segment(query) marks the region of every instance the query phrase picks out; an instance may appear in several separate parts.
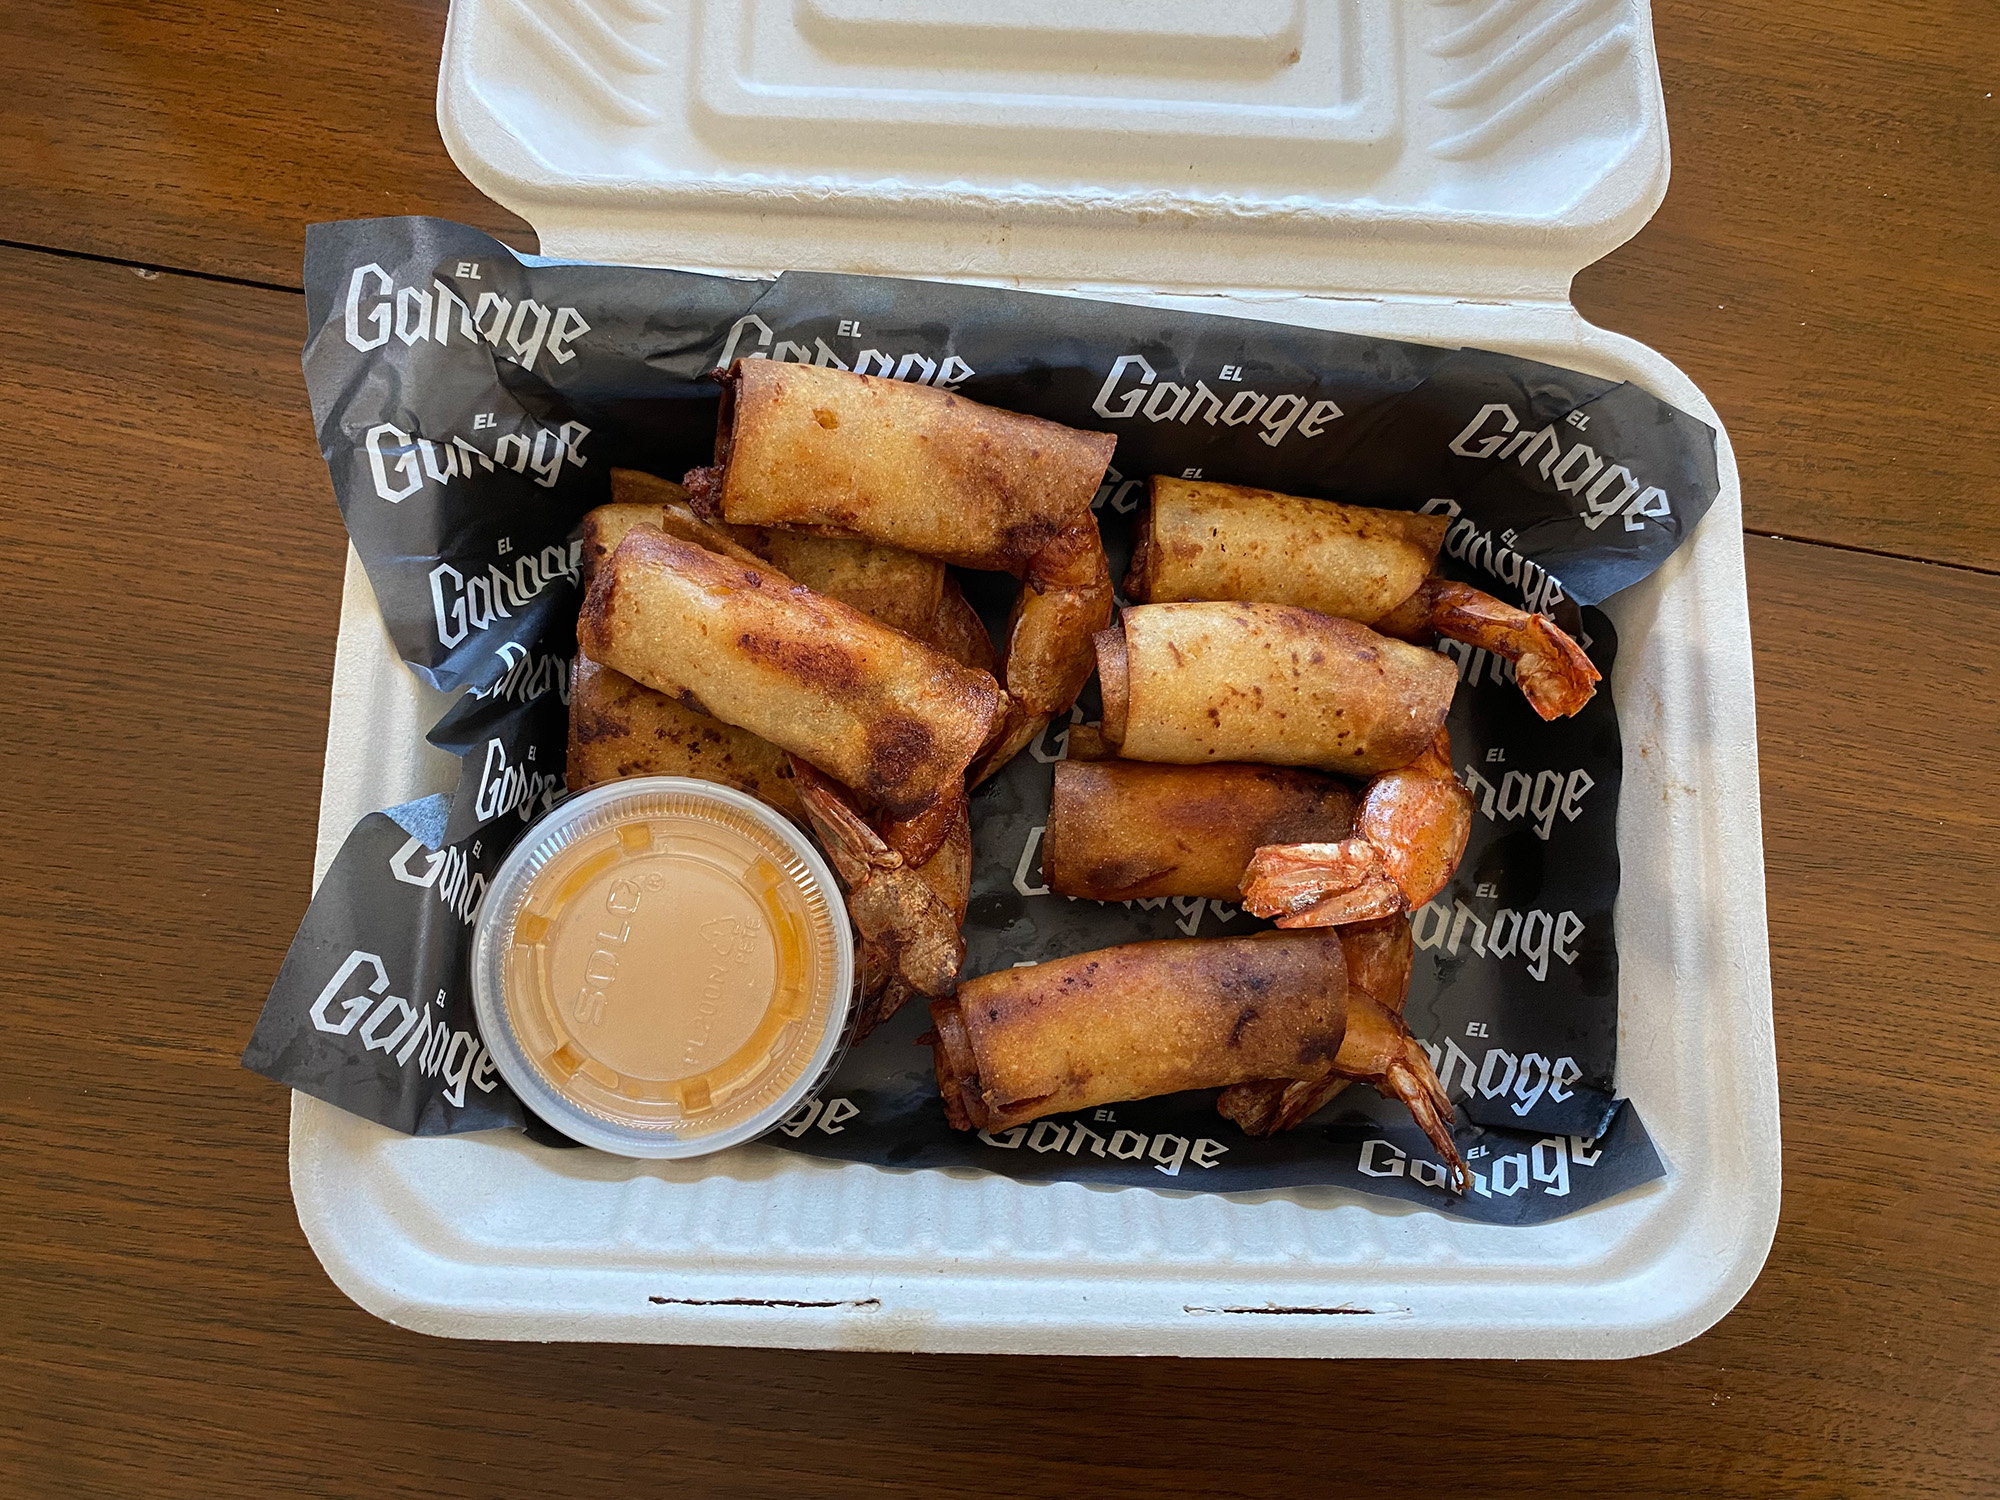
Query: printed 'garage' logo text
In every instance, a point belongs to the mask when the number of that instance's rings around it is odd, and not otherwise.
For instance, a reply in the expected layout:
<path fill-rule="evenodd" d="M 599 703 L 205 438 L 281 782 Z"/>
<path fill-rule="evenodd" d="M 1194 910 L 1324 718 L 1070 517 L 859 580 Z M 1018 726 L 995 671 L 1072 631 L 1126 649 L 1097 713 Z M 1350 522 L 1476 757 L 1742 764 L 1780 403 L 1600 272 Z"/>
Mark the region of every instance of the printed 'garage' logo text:
<path fill-rule="evenodd" d="M 392 336 L 411 348 L 426 340 L 445 346 L 453 337 L 490 346 L 526 369 L 533 369 L 539 358 L 565 366 L 577 356 L 571 346 L 591 329 L 577 309 L 566 305 L 552 308 L 527 297 L 517 303 L 493 290 L 461 293 L 438 276 L 428 286 L 397 286 L 385 268 L 371 262 L 352 271 L 344 307 L 343 330 L 347 344 L 364 353 L 385 346 Z M 459 262 L 456 279 L 479 281 L 479 262 Z"/>
<path fill-rule="evenodd" d="M 1139 354 L 1124 354 L 1116 360 L 1092 403 L 1093 412 L 1110 421 L 1141 419 L 1149 422 L 1234 427 L 1256 424 L 1260 441 L 1274 448 L 1293 433 L 1308 440 L 1322 435 L 1328 423 L 1343 416 L 1341 408 L 1331 399 L 1312 400 L 1293 392 L 1273 394 L 1237 384 L 1242 366 L 1223 366 L 1216 376 L 1224 391 L 1213 390 L 1204 378 L 1197 378 L 1191 386 L 1160 380 L 1152 364 Z"/>
<path fill-rule="evenodd" d="M 1502 402 L 1484 405 L 1448 445 L 1453 454 L 1470 459 L 1512 461 L 1524 468 L 1536 463 L 1539 474 L 1564 495 L 1582 494 L 1586 507 L 1579 513 L 1588 529 L 1594 530 L 1622 510 L 1624 530 L 1641 531 L 1649 519 L 1664 520 L 1672 516 L 1671 506 L 1665 490 L 1645 483 L 1622 464 L 1602 458 L 1590 445 L 1580 440 L 1566 449 L 1553 423 L 1535 431 L 1525 426 L 1511 408 Z M 1580 430 L 1588 426 L 1587 413 L 1571 412 L 1568 424 Z"/>
<path fill-rule="evenodd" d="M 731 325 L 718 365 L 726 370 L 738 359 L 804 363 L 954 391 L 976 371 L 955 353 L 935 358 L 916 351 L 883 350 L 872 347 L 858 348 L 845 357 L 817 334 L 809 344 L 780 336 L 756 314 L 746 314 Z M 847 319 L 838 322 L 836 336 L 859 341 L 862 336 L 859 320 Z"/>
<path fill-rule="evenodd" d="M 467 574 L 448 563 L 439 562 L 429 574 L 437 638 L 445 648 L 456 648 L 474 632 L 487 630 L 497 619 L 512 617 L 511 610 L 522 608 L 557 582 L 577 583 L 580 578 L 581 541 L 545 547 L 539 554 L 519 554 L 510 570 L 489 563 L 484 574 Z"/>
<path fill-rule="evenodd" d="M 381 957 L 358 950 L 350 952 L 309 1009 L 309 1018 L 318 1032 L 358 1040 L 364 1053 L 378 1051 L 392 1056 L 397 1065 L 441 1082 L 440 1093 L 453 1106 L 464 1107 L 468 1085 L 491 1094 L 499 1083 L 491 1056 L 473 1031 L 450 1028 L 441 1015 L 445 991 L 441 991 L 431 1004 L 418 1004 L 389 992 L 392 985 Z"/>
<path fill-rule="evenodd" d="M 567 421 L 558 428 L 536 428 L 531 431 L 498 435 L 491 454 L 459 435 L 437 440 L 412 436 L 389 421 L 370 426 L 362 442 L 376 494 L 391 504 L 399 504 L 432 482 L 442 487 L 457 477 L 472 477 L 476 470 L 491 473 L 504 469 L 517 474 L 533 473 L 535 485 L 553 489 L 565 465 L 581 467 L 588 463 L 579 446 L 592 430 L 581 422 Z"/>

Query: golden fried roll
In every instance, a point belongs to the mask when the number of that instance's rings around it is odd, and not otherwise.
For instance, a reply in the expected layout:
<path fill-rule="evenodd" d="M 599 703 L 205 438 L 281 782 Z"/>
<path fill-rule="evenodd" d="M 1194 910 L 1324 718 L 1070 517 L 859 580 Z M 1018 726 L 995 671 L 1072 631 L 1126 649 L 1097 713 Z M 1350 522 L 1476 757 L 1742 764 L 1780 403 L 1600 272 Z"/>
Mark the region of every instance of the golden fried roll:
<path fill-rule="evenodd" d="M 580 527 L 581 540 L 580 569 L 582 587 L 587 591 L 598 570 L 630 530 L 639 525 L 659 527 L 662 513 L 661 506 L 645 503 L 613 503 L 594 508 L 585 515 Z"/>
<path fill-rule="evenodd" d="M 574 792 L 605 782 L 637 776 L 687 776 L 715 782 L 741 790 L 800 823 L 805 814 L 787 771 L 787 753 L 750 731 L 720 722 L 585 656 L 577 657 L 570 701 L 567 785 Z"/>
<path fill-rule="evenodd" d="M 1116 625 L 1095 637 L 1104 700 L 1104 736 L 1127 759 L 1186 764 L 1229 760 L 1301 766 L 1363 776 L 1406 764 L 1423 752 L 1444 724 L 1457 681 L 1456 667 L 1441 654 L 1376 634 L 1363 626 L 1295 607 L 1235 602 L 1140 605 L 1125 610 Z"/>
<path fill-rule="evenodd" d="M 644 527 L 632 529 L 597 573 L 578 620 L 578 641 L 584 655 L 795 753 L 897 819 L 915 818 L 946 796 L 961 796 L 964 772 L 987 738 L 1000 705 L 1000 692 L 990 675 L 962 667 L 930 648 L 827 596 Z"/>
<path fill-rule="evenodd" d="M 1127 597 L 1140 604 L 1211 600 L 1253 600 L 1292 605 L 1370 625 L 1408 598 L 1430 575 L 1450 523 L 1448 517 L 1357 507 L 1241 486 L 1156 476 L 1149 480 L 1151 502 L 1123 588 Z"/>
<path fill-rule="evenodd" d="M 1086 517 L 1116 438 L 982 405 L 949 392 L 903 381 L 790 362 L 739 360 L 725 376 L 716 452 L 719 488 L 696 495 L 697 509 L 735 524 L 820 529 L 858 534 L 968 567 L 1023 574 L 1030 559 L 1071 522 Z M 715 471 L 698 471 L 705 484 L 716 484 Z"/>
<path fill-rule="evenodd" d="M 859 539 L 762 528 L 731 528 L 744 534 L 747 547 L 798 583 L 840 599 L 885 624 L 926 640 L 944 602 L 945 564 L 898 547 L 886 546 Z"/>
<path fill-rule="evenodd" d="M 690 497 L 684 486 L 644 471 L 615 467 L 610 473 L 612 503 L 649 505 L 655 507 L 673 504 L 685 505 Z"/>
<path fill-rule="evenodd" d="M 1107 901 L 1160 896 L 1193 896 L 1236 902 L 1243 873 L 1256 849 L 1266 844 L 1332 842 L 1347 837 L 1355 818 L 1356 794 L 1341 782 L 1310 771 L 1237 763 L 1194 766 L 1149 764 L 1124 760 L 1062 761 L 1055 764 L 1053 794 L 1042 846 L 1042 866 L 1055 893 Z"/>
<path fill-rule="evenodd" d="M 736 525 L 775 526 L 869 539 L 970 568 L 1007 572 L 1023 581 L 998 654 L 1007 696 L 1004 721 L 974 771 L 975 782 L 989 776 L 1075 701 L 1091 671 L 1090 635 L 1110 622 L 1114 596 L 1103 545 L 1090 505 L 1115 447 L 1115 438 L 980 405 L 943 390 L 834 369 L 762 360 L 737 362 L 724 376 L 714 465 L 685 476 L 697 513 Z"/>
<path fill-rule="evenodd" d="M 996 660 L 991 637 L 942 562 L 901 548 L 855 538 L 773 528 L 725 526 L 721 528 L 796 582 L 836 598 L 972 667 L 992 672 Z"/>
<path fill-rule="evenodd" d="M 985 975 L 960 985 L 955 998 L 932 1004 L 934 1061 L 948 1119 L 955 1128 L 1004 1129 L 1042 1116 L 1186 1090 L 1271 1078 L 1320 1079 L 1329 1073 L 1345 1032 L 1347 981 L 1338 936 L 1315 932 L 1316 943 L 1294 943 L 1295 933 L 1267 933 L 1249 937 L 1138 943 Z"/>
<path fill-rule="evenodd" d="M 992 638 L 984 623 L 965 596 L 958 582 L 947 573 L 938 607 L 928 630 L 919 633 L 919 638 L 964 665 L 998 675 L 997 656 Z"/>
<path fill-rule="evenodd" d="M 589 512 L 584 521 L 583 584 L 586 590 L 598 564 L 635 524 L 653 524 L 671 535 L 743 562 L 759 557 L 796 582 L 833 597 L 919 639 L 965 665 L 992 672 L 996 660 L 991 637 L 942 562 L 899 548 L 853 538 L 704 521 L 690 507 L 686 488 L 639 470 L 611 470 L 613 502 Z"/>
<path fill-rule="evenodd" d="M 585 518 L 584 535 L 597 540 L 599 555 L 609 554 L 603 538 L 620 538 L 635 524 L 659 523 L 669 533 L 756 569 L 775 551 L 801 572 L 828 585 L 820 590 L 871 615 L 901 602 L 883 584 L 884 570 L 896 572 L 896 559 L 906 559 L 943 577 L 935 607 L 911 634 L 965 666 L 990 671 L 994 658 L 991 639 L 959 588 L 936 563 L 892 548 L 868 548 L 881 556 L 876 565 L 851 566 L 854 544 L 844 539 L 707 525 L 681 503 L 668 499 L 657 505 L 638 503 L 600 507 Z M 723 781 L 760 795 L 787 754 L 759 737 L 694 711 L 614 672 L 620 686 L 613 703 L 606 703 L 597 680 L 581 681 L 582 696 L 572 698 L 572 788 L 634 774 L 688 774 Z M 892 846 L 922 862 L 940 888 L 965 885 L 970 872 L 953 868 L 951 830 L 964 828 L 966 811 L 960 799 L 939 803 L 907 821 L 890 821 L 882 830 Z M 576 736 L 579 714 L 591 715 L 597 747 L 578 754 Z M 795 791 L 781 778 L 778 805 L 789 814 L 800 810 Z M 614 471 L 614 493 L 620 477 L 678 491 L 637 471 Z M 713 776 L 702 767 L 717 764 L 716 731 L 727 737 L 727 759 Z M 635 735 L 620 734 L 617 722 L 638 725 Z M 760 552 L 748 551 L 731 536 L 759 544 Z M 955 907 L 962 919 L 966 893 L 959 889 Z M 639 744 L 636 734 L 653 736 L 654 745 Z M 766 546 L 774 536 L 785 538 L 779 549 Z M 755 767 L 757 787 L 744 783 Z M 615 707 L 617 724 L 606 718 Z"/>
<path fill-rule="evenodd" d="M 990 638 L 941 562 L 900 548 L 854 538 L 702 521 L 690 507 L 687 488 L 641 471 L 614 468 L 612 475 L 613 506 L 598 509 L 594 537 L 591 517 L 586 517 L 585 588 L 599 558 L 608 554 L 632 524 L 648 521 L 683 539 L 727 555 L 737 555 L 715 541 L 720 536 L 764 560 L 796 582 L 836 598 L 949 654 L 962 663 L 990 671 L 995 660 Z"/>
<path fill-rule="evenodd" d="M 597 569 L 635 525 L 650 525 L 694 544 L 747 563 L 759 555 L 744 549 L 738 529 L 706 523 L 689 507 L 686 488 L 640 471 L 614 468 L 611 472 L 613 501 L 586 513 L 580 528 L 582 543 L 580 570 L 582 587 L 587 591 Z"/>

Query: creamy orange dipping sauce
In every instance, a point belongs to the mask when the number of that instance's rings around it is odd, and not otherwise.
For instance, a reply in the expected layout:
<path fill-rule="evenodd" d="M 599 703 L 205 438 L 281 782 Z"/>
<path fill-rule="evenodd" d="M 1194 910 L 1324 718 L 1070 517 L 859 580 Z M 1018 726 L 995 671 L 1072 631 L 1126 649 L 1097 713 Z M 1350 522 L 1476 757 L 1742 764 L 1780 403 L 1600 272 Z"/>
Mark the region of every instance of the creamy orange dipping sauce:
<path fill-rule="evenodd" d="M 731 1144 L 776 1123 L 823 1074 L 846 1017 L 852 983 L 851 942 L 835 886 L 809 844 L 776 814 L 722 787 L 678 778 L 649 778 L 602 787 L 564 805 L 526 834 L 498 872 L 476 945 L 474 974 L 498 973 L 498 1019 L 510 1045 L 492 1047 L 503 1072 L 536 1112 L 586 1143 L 642 1155 L 683 1155 Z"/>

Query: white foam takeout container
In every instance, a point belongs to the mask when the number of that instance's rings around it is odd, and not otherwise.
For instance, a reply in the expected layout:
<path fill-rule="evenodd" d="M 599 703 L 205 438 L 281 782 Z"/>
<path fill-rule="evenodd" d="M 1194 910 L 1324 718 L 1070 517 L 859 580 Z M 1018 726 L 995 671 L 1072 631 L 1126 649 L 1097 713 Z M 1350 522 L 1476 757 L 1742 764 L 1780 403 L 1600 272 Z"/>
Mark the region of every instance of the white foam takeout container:
<path fill-rule="evenodd" d="M 1634 234 L 1664 194 L 1669 158 L 1649 14 L 1642 0 L 1012 0 L 1005 6 L 917 0 L 454 0 L 438 95 L 443 139 L 472 182 L 533 222 L 549 255 L 767 274 L 788 267 L 968 279 L 1518 353 L 1644 387 L 1720 427 L 1702 392 L 1657 352 L 1586 323 L 1567 299 L 1572 273 Z M 1192 1355 L 1614 1357 L 1666 1349 L 1701 1332 L 1736 1304 L 1762 1267 L 1778 1217 L 1780 1160 L 1752 687 L 1736 464 L 1720 440 L 1721 495 L 1689 543 L 1653 578 L 1609 602 L 1623 645 L 1612 684 L 1623 728 L 1620 1088 L 1636 1101 L 1670 1170 L 1665 1180 L 1566 1220 L 1526 1229 L 1479 1225 L 1328 1189 L 1223 1196 L 1016 1182 L 997 1175 L 888 1171 L 750 1146 L 699 1161 L 649 1162 L 539 1149 L 508 1133 L 412 1140 L 295 1094 L 291 1138 L 292 1185 L 304 1230 L 334 1280 L 365 1309 L 440 1335 L 905 1350 Z M 447 705 L 397 662 L 361 568 L 349 554 L 315 872 L 364 813 L 452 785 L 455 763 L 422 740 Z"/>

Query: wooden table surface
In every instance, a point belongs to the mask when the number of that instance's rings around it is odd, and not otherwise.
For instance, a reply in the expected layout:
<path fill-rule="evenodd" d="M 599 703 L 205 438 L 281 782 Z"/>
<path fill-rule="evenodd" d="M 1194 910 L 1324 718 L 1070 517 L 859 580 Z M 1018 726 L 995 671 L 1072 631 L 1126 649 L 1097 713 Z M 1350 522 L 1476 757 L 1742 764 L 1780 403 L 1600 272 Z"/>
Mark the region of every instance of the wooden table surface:
<path fill-rule="evenodd" d="M 1657 3 L 1654 12 L 1675 147 L 1674 186 L 1654 223 L 1576 283 L 1584 312 L 1665 352 L 1703 385 L 1728 423 L 1743 471 L 1786 1160 L 1783 1220 L 1764 1276 L 1716 1330 L 1667 1355 L 1610 1365 L 1096 1361 L 449 1343 L 398 1331 L 353 1308 L 324 1276 L 297 1228 L 286 1181 L 286 1096 L 235 1062 L 306 899 L 344 542 L 299 380 L 301 230 L 313 219 L 431 211 L 530 242 L 524 228 L 461 181 L 438 142 L 432 110 L 444 5 L 18 0 L 0 10 L 0 403 L 5 443 L 5 839 L 0 898 L 9 1055 L 0 1100 L 10 1148 L 0 1183 L 0 1495 L 83 1497 L 774 1495 L 1309 1495 L 1345 1486 L 1435 1494 L 1964 1495 L 2000 1493 L 1999 860 L 2000 459 L 1995 417 L 2000 321 L 2000 29 L 1989 0 Z"/>

